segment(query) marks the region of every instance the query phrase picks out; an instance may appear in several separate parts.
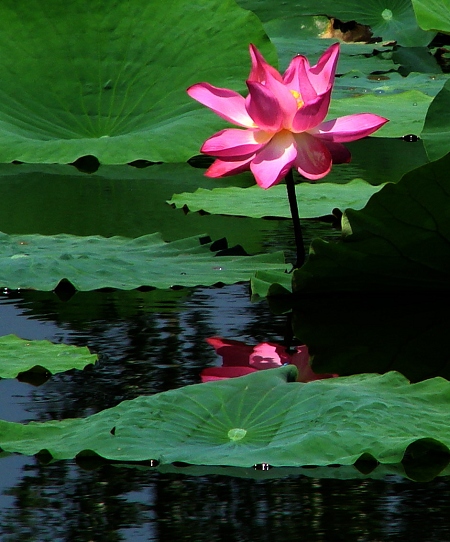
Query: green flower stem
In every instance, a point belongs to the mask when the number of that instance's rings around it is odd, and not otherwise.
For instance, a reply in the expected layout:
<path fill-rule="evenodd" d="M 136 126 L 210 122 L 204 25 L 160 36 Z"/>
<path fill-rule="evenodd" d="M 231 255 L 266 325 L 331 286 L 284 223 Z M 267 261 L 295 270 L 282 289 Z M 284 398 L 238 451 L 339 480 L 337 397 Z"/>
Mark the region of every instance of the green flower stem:
<path fill-rule="evenodd" d="M 305 251 L 303 238 L 297 202 L 292 169 L 290 169 L 285 178 L 289 203 L 292 217 L 296 247 L 297 257 L 293 268 L 300 268 L 305 262 Z"/>

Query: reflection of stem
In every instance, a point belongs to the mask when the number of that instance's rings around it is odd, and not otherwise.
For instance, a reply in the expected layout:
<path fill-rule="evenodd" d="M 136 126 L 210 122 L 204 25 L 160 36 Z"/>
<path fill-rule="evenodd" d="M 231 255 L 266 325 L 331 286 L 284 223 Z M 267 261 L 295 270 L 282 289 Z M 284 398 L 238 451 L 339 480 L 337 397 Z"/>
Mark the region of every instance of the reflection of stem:
<path fill-rule="evenodd" d="M 284 343 L 283 343 L 288 353 L 292 353 L 294 352 L 293 341 L 294 336 L 293 332 L 292 321 L 292 312 L 291 312 L 287 314 L 285 330 L 284 337 Z"/>
<path fill-rule="evenodd" d="M 293 268 L 299 268 L 305 263 L 305 251 L 299 215 L 292 169 L 290 169 L 285 178 L 289 203 L 292 217 L 296 247 L 297 254 L 296 261 Z"/>

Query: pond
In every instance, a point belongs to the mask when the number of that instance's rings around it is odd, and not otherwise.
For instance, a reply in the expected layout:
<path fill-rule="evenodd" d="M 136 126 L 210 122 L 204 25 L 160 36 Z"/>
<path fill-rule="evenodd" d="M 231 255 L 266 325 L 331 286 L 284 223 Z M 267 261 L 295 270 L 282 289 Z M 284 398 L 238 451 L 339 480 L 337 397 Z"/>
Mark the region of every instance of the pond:
<path fill-rule="evenodd" d="M 5 454 L 1 459 L 0 538 L 6 541 L 172 540 L 349 540 L 374 542 L 378 540 L 450 540 L 450 526 L 448 522 L 449 477 L 442 475 L 424 483 L 406 478 L 402 465 L 379 466 L 364 475 L 364 467 L 272 468 L 198 467 L 178 464 L 153 467 L 143 464 L 106 463 L 92 458 L 52 462 L 45 456 L 29 457 Z M 4 290 L 0 298 L 0 335 L 14 334 L 27 339 L 86 346 L 100 358 L 94 366 L 53 375 L 43 382 L 28 383 L 10 379 L 0 380 L 0 419 L 17 422 L 57 420 L 87 416 L 114 406 L 123 401 L 200 382 L 200 373 L 206 367 L 220 365 L 222 360 L 206 339 L 217 336 L 251 345 L 267 342 L 282 344 L 286 339 L 286 314 L 273 314 L 266 300 L 251 298 L 248 284 L 163 290 L 102 291 L 78 292 L 67 299 L 50 292 Z M 93 229 L 109 228 L 108 217 L 122 216 L 119 228 L 131 235 L 138 233 L 132 212 L 119 214 L 125 198 L 134 196 L 135 187 L 119 181 L 110 181 L 118 198 L 107 198 L 112 186 L 107 183 L 99 190 L 95 213 L 81 213 L 77 207 L 69 215 L 54 208 L 53 222 L 40 223 L 41 215 L 32 216 L 31 230 L 49 232 L 62 220 L 70 224 L 73 232 L 89 234 Z M 258 220 L 258 228 L 246 218 L 202 216 L 173 209 L 161 200 L 162 212 L 188 224 L 192 220 L 233 232 L 244 224 L 253 232 L 254 246 L 258 251 L 285 248 L 288 259 L 294 259 L 292 226 L 289 220 Z M 33 201 L 46 185 L 41 182 L 37 191 L 30 175 L 14 177 L 24 183 L 25 204 L 13 191 L 2 199 L 5 211 L 14 199 L 33 215 Z M 305 241 L 309 244 L 314 237 L 333 239 L 341 234 L 330 222 L 304 221 Z M 83 196 L 83 183 L 96 181 L 86 174 L 74 179 L 60 205 Z M 18 231 L 14 216 L 3 213 L 3 230 Z M 54 186 L 61 168 L 55 166 L 49 174 Z M 74 173 L 68 165 L 63 174 Z M 407 474 L 414 479 L 413 469 Z"/>
<path fill-rule="evenodd" d="M 411 0 L 317 1 L 227 0 L 171 0 L 170 7 L 157 0 L 116 0 L 112 3 L 54 0 L 43 8 L 40 0 L 0 3 L 0 195 L 0 540 L 5 542 L 182 541 L 394 541 L 450 542 L 449 502 L 450 492 L 450 362 L 448 354 L 450 251 L 450 113 L 450 9 L 448 2 Z"/>

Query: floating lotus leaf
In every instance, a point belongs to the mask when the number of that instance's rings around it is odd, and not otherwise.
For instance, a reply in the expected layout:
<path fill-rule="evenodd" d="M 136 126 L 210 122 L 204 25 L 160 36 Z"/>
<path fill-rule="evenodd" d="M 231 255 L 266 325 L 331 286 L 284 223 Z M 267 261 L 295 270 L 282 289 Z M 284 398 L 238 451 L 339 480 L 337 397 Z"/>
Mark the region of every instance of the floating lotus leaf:
<path fill-rule="evenodd" d="M 415 72 L 410 73 L 405 77 L 396 72 L 381 74 L 368 75 L 358 69 L 341 77 L 337 80 L 333 90 L 333 99 L 346 98 L 351 98 L 369 94 L 376 96 L 386 97 L 405 92 L 412 89 L 417 90 L 428 96 L 436 96 L 449 79 L 450 75 L 441 73 L 439 69 L 432 72 L 419 73 Z M 400 49 L 398 50 L 404 52 L 410 51 L 410 48 Z"/>
<path fill-rule="evenodd" d="M 22 339 L 14 335 L 7 335 L 0 338 L 0 378 L 16 378 L 20 373 L 32 370 L 48 371 L 50 373 L 55 373 L 67 371 L 71 369 L 82 369 L 89 364 L 94 364 L 97 360 L 97 355 L 90 353 L 87 347 L 79 347 L 60 344 L 54 344 L 46 340 L 30 341 Z"/>
<path fill-rule="evenodd" d="M 120 164 L 139 159 L 176 162 L 185 160 L 197 152 L 200 143 L 224 124 L 217 117 L 202 110 L 186 93 L 186 88 L 201 79 L 216 85 L 242 90 L 249 70 L 248 43 L 252 42 L 262 49 L 270 62 L 275 62 L 274 50 L 255 15 L 240 8 L 231 0 L 171 0 L 170 6 L 157 0 L 111 0 L 106 5 L 102 0 L 54 1 L 43 4 L 40 0 L 19 1 L 5 0 L 0 5 L 0 161 L 5 162 L 16 160 L 27 162 L 69 163 L 84 155 L 94 155 L 103 163 Z"/>
<path fill-rule="evenodd" d="M 361 93 L 352 97 L 332 100 L 329 111 L 329 119 L 341 116 L 355 113 L 370 112 L 388 118 L 390 122 L 386 124 L 372 136 L 375 137 L 403 137 L 404 135 L 411 134 L 419 135 L 423 128 L 427 111 L 433 98 L 425 93 L 414 89 L 392 95 Z"/>
<path fill-rule="evenodd" d="M 437 378 L 411 385 L 401 374 L 392 372 L 382 376 L 373 374 L 323 380 L 305 384 L 295 382 L 296 370 L 292 365 L 280 368 L 256 372 L 244 377 L 190 386 L 149 396 L 142 396 L 84 419 L 71 419 L 23 425 L 11 422 L 0 422 L 0 445 L 3 450 L 30 455 L 44 450 L 55 459 L 73 458 L 79 454 L 96 454 L 109 460 L 132 461 L 156 460 L 163 464 L 179 461 L 200 465 L 227 465 L 246 467 L 264 463 L 276 466 L 291 466 L 340 464 L 350 465 L 368 454 L 381 463 L 399 463 L 410 445 L 423 443 L 424 447 L 436 447 L 447 453 L 450 440 L 448 429 L 448 413 L 450 406 L 450 382 Z"/>
<path fill-rule="evenodd" d="M 356 291 L 375 292 L 448 291 L 450 284 L 450 186 L 448 180 L 448 172 L 450 168 L 450 154 L 438 161 L 430 163 L 408 173 L 397 184 L 389 184 L 371 198 L 365 208 L 360 211 L 348 210 L 343 219 L 343 236 L 341 242 L 329 243 L 319 240 L 313 241 L 308 262 L 293 274 L 293 290 L 300 293 Z"/>
<path fill-rule="evenodd" d="M 98 236 L 81 237 L 63 234 L 53 236 L 31 235 L 12 235 L 0 234 L 0 284 L 11 289 L 53 290 L 63 279 L 67 280 L 79 291 L 103 288 L 132 289 L 142 286 L 151 286 L 163 289 L 178 286 L 212 285 L 218 283 L 230 284 L 241 281 L 249 280 L 254 271 L 259 268 L 286 269 L 282 252 L 254 256 L 219 256 L 210 250 L 211 244 L 201 244 L 202 237 L 193 237 L 166 244 L 159 234 L 151 234 L 134 239 L 119 237 L 106 238 Z"/>
<path fill-rule="evenodd" d="M 210 190 L 199 188 L 193 193 L 175 194 L 169 202 L 179 208 L 186 206 L 193 212 L 201 210 L 215 214 L 226 214 L 257 218 L 270 216 L 287 218 L 291 217 L 285 184 L 280 184 L 266 191 L 255 185 L 248 188 L 229 187 Z M 355 179 L 346 184 L 322 183 L 314 183 L 304 182 L 297 185 L 296 192 L 299 203 L 299 210 L 301 218 L 313 218 L 331 214 L 335 207 L 344 209 L 348 207 L 359 209 L 364 206 L 372 194 L 376 193 L 381 187 L 372 185 L 360 179 Z"/>

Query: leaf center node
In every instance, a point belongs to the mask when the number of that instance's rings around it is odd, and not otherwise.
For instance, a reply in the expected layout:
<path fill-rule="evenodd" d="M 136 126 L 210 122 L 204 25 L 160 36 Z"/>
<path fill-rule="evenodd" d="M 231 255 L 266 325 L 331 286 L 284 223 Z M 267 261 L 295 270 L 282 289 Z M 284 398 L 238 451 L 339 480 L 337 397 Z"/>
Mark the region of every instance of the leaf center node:
<path fill-rule="evenodd" d="M 247 430 L 240 428 L 233 428 L 228 431 L 228 438 L 233 441 L 237 441 L 242 439 L 246 436 Z"/>

